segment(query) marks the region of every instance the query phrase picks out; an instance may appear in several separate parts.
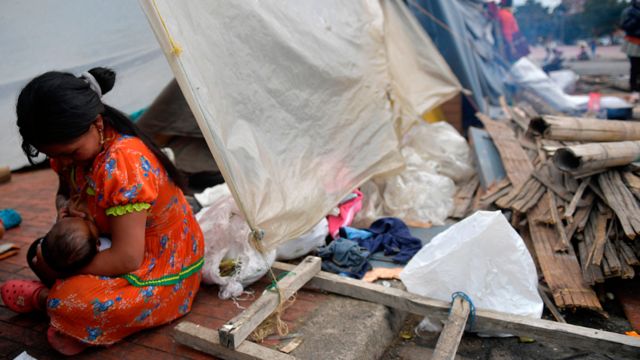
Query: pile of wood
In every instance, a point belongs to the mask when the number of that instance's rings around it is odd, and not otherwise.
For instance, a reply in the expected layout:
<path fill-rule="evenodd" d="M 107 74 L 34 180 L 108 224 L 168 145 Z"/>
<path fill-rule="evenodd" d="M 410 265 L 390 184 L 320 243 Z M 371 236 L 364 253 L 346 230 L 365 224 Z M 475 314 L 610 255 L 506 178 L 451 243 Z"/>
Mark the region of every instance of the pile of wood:
<path fill-rule="evenodd" d="M 612 278 L 632 279 L 635 275 L 634 266 L 640 265 L 640 243 L 635 239 L 640 233 L 640 171 L 632 163 L 640 158 L 640 123 L 551 116 L 538 117 L 531 107 L 524 105 L 516 108 L 503 107 L 508 115 L 507 119 L 493 120 L 481 114 L 478 115 L 498 150 L 506 173 L 506 178 L 493 184 L 487 190 L 478 187 L 476 182 L 460 189 L 456 201 L 455 216 L 462 217 L 477 209 L 499 208 L 511 212 L 512 223 L 528 245 L 556 305 L 561 308 L 585 308 L 598 311 L 603 310 L 592 286 Z"/>

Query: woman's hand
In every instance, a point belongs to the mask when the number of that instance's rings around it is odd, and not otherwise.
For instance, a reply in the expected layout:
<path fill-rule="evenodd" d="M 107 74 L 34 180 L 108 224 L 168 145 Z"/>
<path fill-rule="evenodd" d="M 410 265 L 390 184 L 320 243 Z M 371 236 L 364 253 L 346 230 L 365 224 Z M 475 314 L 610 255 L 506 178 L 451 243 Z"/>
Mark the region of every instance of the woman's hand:
<path fill-rule="evenodd" d="M 66 199 L 59 195 L 56 201 L 58 211 L 57 220 L 67 217 L 73 217 L 88 218 L 88 209 L 86 204 L 82 203 L 79 198 Z"/>
<path fill-rule="evenodd" d="M 145 249 L 145 236 L 147 213 L 146 211 L 139 211 L 120 216 L 109 217 L 109 227 L 111 231 L 111 235 L 112 247 L 104 251 L 98 253 L 91 263 L 81 270 L 80 273 L 97 275 L 102 276 L 117 276 L 126 274 L 134 271 L 140 268 L 144 259 Z"/>

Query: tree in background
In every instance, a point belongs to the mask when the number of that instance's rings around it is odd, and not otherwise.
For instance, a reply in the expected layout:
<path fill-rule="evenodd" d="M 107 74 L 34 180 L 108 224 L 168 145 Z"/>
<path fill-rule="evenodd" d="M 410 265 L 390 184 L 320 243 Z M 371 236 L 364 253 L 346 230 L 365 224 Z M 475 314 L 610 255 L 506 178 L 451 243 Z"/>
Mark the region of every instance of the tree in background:
<path fill-rule="evenodd" d="M 567 11 L 562 4 L 551 11 L 535 0 L 527 0 L 525 4 L 516 8 L 515 14 L 522 32 L 533 45 L 537 39 L 548 37 L 557 40 L 572 44 L 578 40 L 611 35 L 617 29 L 622 11 L 628 4 L 628 0 L 587 0 L 583 12 L 567 16 Z"/>
<path fill-rule="evenodd" d="M 540 38 L 545 38 L 549 36 L 553 36 L 554 27 L 553 20 L 550 15 L 549 9 L 538 2 L 534 0 L 527 0 L 525 4 L 520 6 L 515 9 L 514 14 L 519 25 L 521 33 L 525 36 L 530 44 L 536 44 Z"/>

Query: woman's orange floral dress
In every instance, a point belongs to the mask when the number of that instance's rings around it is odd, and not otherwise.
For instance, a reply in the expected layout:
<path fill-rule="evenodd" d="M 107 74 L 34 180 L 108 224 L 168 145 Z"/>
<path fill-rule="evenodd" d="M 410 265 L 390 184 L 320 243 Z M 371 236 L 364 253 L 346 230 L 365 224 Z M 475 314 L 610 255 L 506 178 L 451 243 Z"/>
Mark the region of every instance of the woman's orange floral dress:
<path fill-rule="evenodd" d="M 52 166 L 70 185 L 72 195 L 81 193 L 101 233 L 109 235 L 108 217 L 121 215 L 136 211 L 148 211 L 145 235 L 145 253 L 142 266 L 134 272 L 121 277 L 105 277 L 90 275 L 79 275 L 56 281 L 50 292 L 47 304 L 47 311 L 51 319 L 51 326 L 64 333 L 90 344 L 112 344 L 135 332 L 169 322 L 189 312 L 201 280 L 200 269 L 202 265 L 204 248 L 203 235 L 183 194 L 173 183 L 157 159 L 139 138 L 118 134 L 107 128 L 104 150 L 96 157 L 91 167 L 84 169 L 79 166 L 64 166 L 52 159 Z"/>

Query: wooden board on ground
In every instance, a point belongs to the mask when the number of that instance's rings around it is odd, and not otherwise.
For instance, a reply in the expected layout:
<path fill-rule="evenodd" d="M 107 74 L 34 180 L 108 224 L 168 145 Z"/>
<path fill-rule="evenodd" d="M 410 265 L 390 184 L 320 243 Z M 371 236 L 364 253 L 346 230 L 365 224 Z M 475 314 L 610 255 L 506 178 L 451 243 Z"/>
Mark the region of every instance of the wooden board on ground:
<path fill-rule="evenodd" d="M 573 347 L 596 353 L 609 354 L 617 354 L 633 358 L 640 356 L 640 339 L 604 331 L 550 321 L 477 309 L 473 331 L 487 333 L 508 333 L 518 336 L 530 337 L 540 342 L 562 346 L 569 344 Z M 418 315 L 427 316 L 433 321 L 443 321 L 447 319 L 450 311 L 450 302 L 431 299 L 410 293 L 402 290 L 344 277 L 321 271 L 308 282 L 306 287 L 318 289 L 387 306 L 396 309 Z M 274 271 L 291 271 L 294 266 L 276 261 L 273 266 Z"/>
<path fill-rule="evenodd" d="M 595 293 L 588 284 L 583 281 L 582 271 L 572 247 L 565 252 L 556 252 L 554 246 L 558 235 L 554 228 L 539 223 L 529 222 L 530 231 L 535 251 L 546 281 L 551 290 L 556 304 L 561 308 L 585 308 L 595 310 L 603 310 Z M 531 209 L 527 217 L 538 218 L 543 217 L 548 208 L 550 194 L 547 192 L 539 203 Z"/>
<path fill-rule="evenodd" d="M 271 291 L 267 289 L 263 293 L 252 305 L 240 314 L 229 321 L 219 329 L 220 343 L 229 348 L 234 349 L 238 347 L 266 318 L 274 312 L 279 304 L 280 300 L 280 294 L 276 291 Z M 311 278 L 320 271 L 321 265 L 321 258 L 309 256 L 305 258 L 302 262 L 295 267 L 290 274 L 278 282 L 278 286 L 281 290 L 283 295 L 282 301 L 286 301 Z"/>
<path fill-rule="evenodd" d="M 438 339 L 432 358 L 432 360 L 452 360 L 455 358 L 460 341 L 463 335 L 470 310 L 470 304 L 462 298 L 458 297 L 454 299 L 449 317 Z"/>
<path fill-rule="evenodd" d="M 175 326 L 173 336 L 177 342 L 184 345 L 214 356 L 229 360 L 294 360 L 295 357 L 280 352 L 248 341 L 244 342 L 234 350 L 221 345 L 217 331 L 212 329 L 189 322 L 184 321 Z"/>

